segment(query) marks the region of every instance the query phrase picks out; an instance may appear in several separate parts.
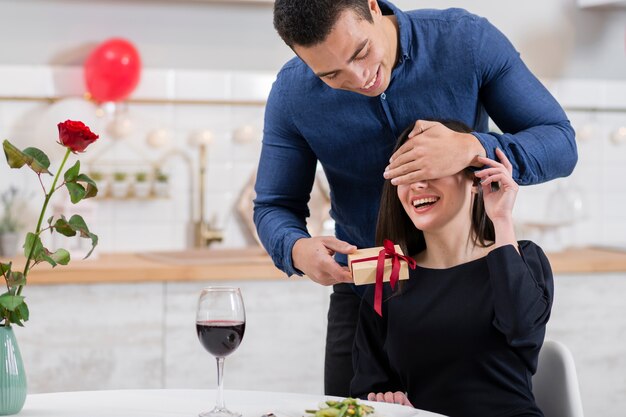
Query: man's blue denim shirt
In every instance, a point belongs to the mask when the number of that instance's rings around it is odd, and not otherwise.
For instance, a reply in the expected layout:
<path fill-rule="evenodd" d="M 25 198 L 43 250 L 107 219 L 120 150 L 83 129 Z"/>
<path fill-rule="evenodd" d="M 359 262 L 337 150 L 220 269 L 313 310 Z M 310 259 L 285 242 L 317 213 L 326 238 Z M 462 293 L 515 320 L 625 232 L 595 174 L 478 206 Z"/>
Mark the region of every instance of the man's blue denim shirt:
<path fill-rule="evenodd" d="M 309 236 L 306 228 L 307 206 L 318 160 L 322 166 L 329 182 L 331 197 L 331 215 L 336 224 L 336 237 L 359 247 L 374 247 L 375 231 L 384 171 L 399 133 L 418 119 L 457 120 L 471 126 L 490 158 L 495 158 L 495 148 L 500 147 L 513 164 L 513 177 L 521 185 L 536 184 L 571 173 L 578 159 L 573 130 L 562 108 L 527 68 L 507 38 L 485 19 L 460 9 L 401 11 L 390 3 L 378 1 L 384 14 L 396 14 L 399 27 L 399 55 L 388 89 L 377 98 L 329 88 L 297 57 L 289 61 L 279 72 L 267 102 L 262 150 L 257 178 L 254 220 L 261 240 L 277 267 L 289 275 L 301 273 L 293 267 L 291 252 L 296 240 Z M 505 134 L 487 132 L 489 116 Z M 345 256 L 336 256 L 338 262 L 345 264 Z"/>

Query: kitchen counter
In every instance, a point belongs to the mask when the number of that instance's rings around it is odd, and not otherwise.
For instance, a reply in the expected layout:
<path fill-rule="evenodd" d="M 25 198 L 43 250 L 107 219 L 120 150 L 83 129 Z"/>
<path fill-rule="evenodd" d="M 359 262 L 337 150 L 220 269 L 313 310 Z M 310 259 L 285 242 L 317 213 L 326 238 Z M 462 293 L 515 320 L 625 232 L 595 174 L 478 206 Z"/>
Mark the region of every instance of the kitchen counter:
<path fill-rule="evenodd" d="M 192 281 L 273 280 L 283 279 L 287 276 L 275 267 L 270 258 L 261 247 L 238 249 L 194 249 L 183 251 L 135 253 L 110 253 L 100 254 L 96 259 L 79 260 L 73 259 L 67 267 L 61 265 L 54 268 L 47 264 L 40 264 L 29 273 L 29 285 L 48 284 L 61 284 L 133 282 Z M 24 265 L 24 257 L 16 259 L 15 264 Z"/>
<path fill-rule="evenodd" d="M 42 264 L 33 269 L 29 277 L 29 284 L 61 284 L 121 282 L 197 281 L 266 280 L 285 279 L 285 274 L 276 268 L 269 257 L 262 248 L 255 247 L 240 249 L 195 249 L 177 252 L 164 252 L 101 254 L 97 259 L 74 260 L 67 266 L 59 266 L 53 269 L 48 264 Z M 596 248 L 578 248 L 548 254 L 554 274 L 583 273 L 626 272 L 626 252 L 621 251 Z M 23 258 L 15 261 L 16 265 L 23 264 Z"/>
<path fill-rule="evenodd" d="M 626 272 L 626 250 L 595 247 L 589 247 L 585 248 L 571 248 L 560 252 L 546 253 L 549 258 L 554 274 L 580 273 L 597 273 Z"/>

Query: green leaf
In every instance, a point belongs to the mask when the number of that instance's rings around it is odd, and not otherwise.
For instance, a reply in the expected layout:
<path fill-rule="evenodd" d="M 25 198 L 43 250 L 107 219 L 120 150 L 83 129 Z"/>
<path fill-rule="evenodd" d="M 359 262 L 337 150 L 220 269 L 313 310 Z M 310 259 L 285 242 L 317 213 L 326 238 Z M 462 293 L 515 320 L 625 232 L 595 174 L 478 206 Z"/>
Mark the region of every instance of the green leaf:
<path fill-rule="evenodd" d="M 76 161 L 76 163 L 64 173 L 64 178 L 65 182 L 74 182 L 79 173 L 80 169 L 80 161 Z"/>
<path fill-rule="evenodd" d="M 85 238 L 89 237 L 89 230 L 82 216 L 78 215 L 74 215 L 70 218 L 69 222 L 70 226 L 71 227 L 77 232 L 79 232 L 81 237 Z"/>
<path fill-rule="evenodd" d="M 33 259 L 37 260 L 41 259 L 41 255 L 44 250 L 43 244 L 42 244 L 41 240 L 38 235 L 29 232 L 26 237 L 26 240 L 24 246 L 24 256 L 28 258 L 30 254 L 32 258 Z M 32 256 L 31 254 L 32 249 Z"/>
<path fill-rule="evenodd" d="M 91 240 L 92 247 L 90 250 L 83 259 L 87 259 L 91 254 L 97 245 L 98 243 L 98 236 L 92 233 L 89 233 L 88 236 Z"/>
<path fill-rule="evenodd" d="M 12 168 L 20 168 L 26 164 L 26 159 L 24 154 L 7 140 L 3 140 L 3 148 L 8 165 Z"/>
<path fill-rule="evenodd" d="M 14 271 L 12 271 L 9 276 L 7 280 L 7 285 L 12 288 L 20 285 L 24 285 L 26 284 L 26 280 L 22 272 Z"/>
<path fill-rule="evenodd" d="M 8 262 L 10 263 L 0 263 L 0 273 L 1 275 L 5 275 L 11 271 L 12 262 Z"/>
<path fill-rule="evenodd" d="M 75 236 L 78 231 L 81 238 L 87 238 L 91 239 L 91 249 L 83 259 L 88 258 L 98 244 L 98 236 L 95 234 L 90 232 L 83 218 L 79 215 L 73 215 L 68 222 L 63 215 L 57 220 L 54 226 L 56 231 L 66 236 Z M 64 265 L 59 259 L 52 256 L 52 259 L 57 262 Z M 68 263 L 69 261 L 69 252 L 68 254 Z M 62 256 L 60 259 L 65 260 Z"/>
<path fill-rule="evenodd" d="M 13 311 L 9 312 L 9 318 L 11 322 L 21 327 L 23 327 L 22 321 L 27 321 L 29 317 L 29 311 L 27 306 L 25 302 L 23 302 Z"/>
<path fill-rule="evenodd" d="M 56 231 L 66 236 L 75 236 L 78 231 L 81 238 L 87 238 L 91 239 L 92 248 L 90 250 L 84 258 L 85 259 L 90 256 L 98 243 L 98 236 L 90 232 L 83 218 L 79 215 L 73 215 L 68 222 L 63 215 L 57 220 L 54 226 Z M 51 256 L 52 260 L 66 266 L 70 259 L 69 252 L 63 250 L 59 250 Z"/>
<path fill-rule="evenodd" d="M 44 247 L 39 236 L 32 233 L 28 233 L 26 239 L 24 247 L 24 253 L 27 258 L 32 247 L 31 259 L 37 262 L 45 261 L 52 265 L 53 267 L 57 265 L 56 260 L 50 257 L 51 253 L 48 249 Z"/>
<path fill-rule="evenodd" d="M 25 301 L 17 307 L 15 312 L 19 313 L 19 314 L 23 321 L 28 321 L 29 317 L 29 310 Z"/>
<path fill-rule="evenodd" d="M 8 312 L 9 319 L 11 323 L 21 327 L 25 327 L 24 326 L 19 317 L 19 314 L 15 312 Z"/>
<path fill-rule="evenodd" d="M 47 156 L 40 150 L 36 148 L 28 148 L 23 151 L 21 151 L 7 140 L 3 140 L 3 148 L 8 164 L 12 168 L 16 168 L 18 169 L 27 164 L 31 169 L 37 173 L 46 173 L 52 175 L 47 169 L 50 165 L 50 162 Z"/>
<path fill-rule="evenodd" d="M 56 221 L 53 227 L 59 233 L 65 236 L 71 237 L 76 235 L 76 232 L 73 227 L 69 224 L 64 216 L 60 216 L 62 217 Z"/>
<path fill-rule="evenodd" d="M 84 197 L 82 198 L 89 198 L 94 197 L 97 195 L 98 191 L 97 185 L 95 181 L 93 180 L 88 176 L 84 174 L 80 174 L 76 179 L 77 183 L 78 182 L 86 183 L 86 193 Z"/>
<path fill-rule="evenodd" d="M 51 252 L 48 249 L 44 248 L 44 251 L 41 253 L 39 258 L 36 258 L 37 261 L 44 261 L 50 264 L 53 268 L 57 266 L 57 262 L 50 256 Z"/>
<path fill-rule="evenodd" d="M 58 250 L 51 254 L 50 257 L 51 258 L 57 263 L 62 265 L 66 265 L 69 263 L 70 259 L 70 252 L 64 249 L 58 249 Z"/>
<path fill-rule="evenodd" d="M 69 192 L 71 201 L 74 205 L 80 201 L 84 198 L 86 194 L 86 190 L 85 189 L 82 185 L 78 184 L 75 182 L 68 182 L 65 184 Z"/>
<path fill-rule="evenodd" d="M 44 152 L 37 148 L 30 147 L 23 150 L 24 154 L 32 158 L 32 163 L 27 163 L 31 168 L 31 169 L 37 173 L 47 173 L 52 175 L 48 170 L 50 164 L 50 160 Z"/>
<path fill-rule="evenodd" d="M 13 295 L 6 293 L 0 296 L 0 305 L 10 311 L 14 311 L 18 306 L 24 302 L 24 296 Z"/>

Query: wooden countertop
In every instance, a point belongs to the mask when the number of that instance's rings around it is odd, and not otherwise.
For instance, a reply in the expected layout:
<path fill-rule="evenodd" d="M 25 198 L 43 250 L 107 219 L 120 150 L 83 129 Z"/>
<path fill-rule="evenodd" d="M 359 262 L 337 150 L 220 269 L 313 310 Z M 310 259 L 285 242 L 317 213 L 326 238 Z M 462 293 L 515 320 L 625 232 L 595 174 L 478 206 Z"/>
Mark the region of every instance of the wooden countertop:
<path fill-rule="evenodd" d="M 94 259 L 80 260 L 73 259 L 68 266 L 53 267 L 43 263 L 34 268 L 29 275 L 29 285 L 54 284 L 102 283 L 178 281 L 200 281 L 211 280 L 222 281 L 245 280 L 268 280 L 283 279 L 287 276 L 275 267 L 263 248 L 246 248 L 241 250 L 227 249 L 196 249 L 184 251 L 136 253 L 104 253 Z M 25 261 L 23 257 L 15 260 L 15 264 L 23 266 Z"/>
<path fill-rule="evenodd" d="M 33 269 L 29 277 L 29 285 L 95 283 L 181 281 L 195 281 L 272 280 L 285 279 L 286 275 L 275 267 L 267 254 L 260 248 L 246 248 L 241 250 L 227 249 L 197 249 L 179 252 L 166 252 L 103 254 L 96 259 L 74 260 L 67 266 L 58 266 L 54 269 L 46 264 L 42 264 Z M 578 248 L 548 254 L 553 270 L 555 274 L 582 273 L 626 272 L 626 252 L 594 248 Z M 24 259 L 17 258 L 14 265 L 23 265 Z"/>
<path fill-rule="evenodd" d="M 589 248 L 571 248 L 561 252 L 547 253 L 549 259 L 554 273 L 556 274 L 579 273 L 593 273 L 626 272 L 626 250 L 603 248 L 587 247 Z"/>

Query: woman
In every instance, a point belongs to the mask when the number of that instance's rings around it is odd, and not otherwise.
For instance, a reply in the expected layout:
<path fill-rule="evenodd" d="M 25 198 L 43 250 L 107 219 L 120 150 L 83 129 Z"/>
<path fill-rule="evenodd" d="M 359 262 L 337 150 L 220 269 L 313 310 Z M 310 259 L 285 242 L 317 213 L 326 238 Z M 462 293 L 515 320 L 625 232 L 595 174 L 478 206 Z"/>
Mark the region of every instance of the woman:
<path fill-rule="evenodd" d="M 377 240 L 391 239 L 416 260 L 417 268 L 410 271 L 410 277 L 393 295 L 387 287 L 382 317 L 373 311 L 373 286 L 367 289 L 363 298 L 353 357 L 355 372 L 351 385 L 352 395 L 373 400 L 399 403 L 451 416 L 542 416 L 532 394 L 531 376 L 536 372 L 537 362 L 552 304 L 553 284 L 550 265 L 542 250 L 530 241 L 516 241 L 512 213 L 518 187 L 511 177 L 512 166 L 499 148 L 496 152 L 499 162 L 481 157 L 476 158 L 486 168 L 474 173 L 468 169 L 447 177 L 394 187 L 388 180 L 384 186 L 377 228 Z M 410 128 L 400 136 L 396 149 L 406 142 Z M 470 131 L 453 123 L 447 127 L 463 131 Z"/>

